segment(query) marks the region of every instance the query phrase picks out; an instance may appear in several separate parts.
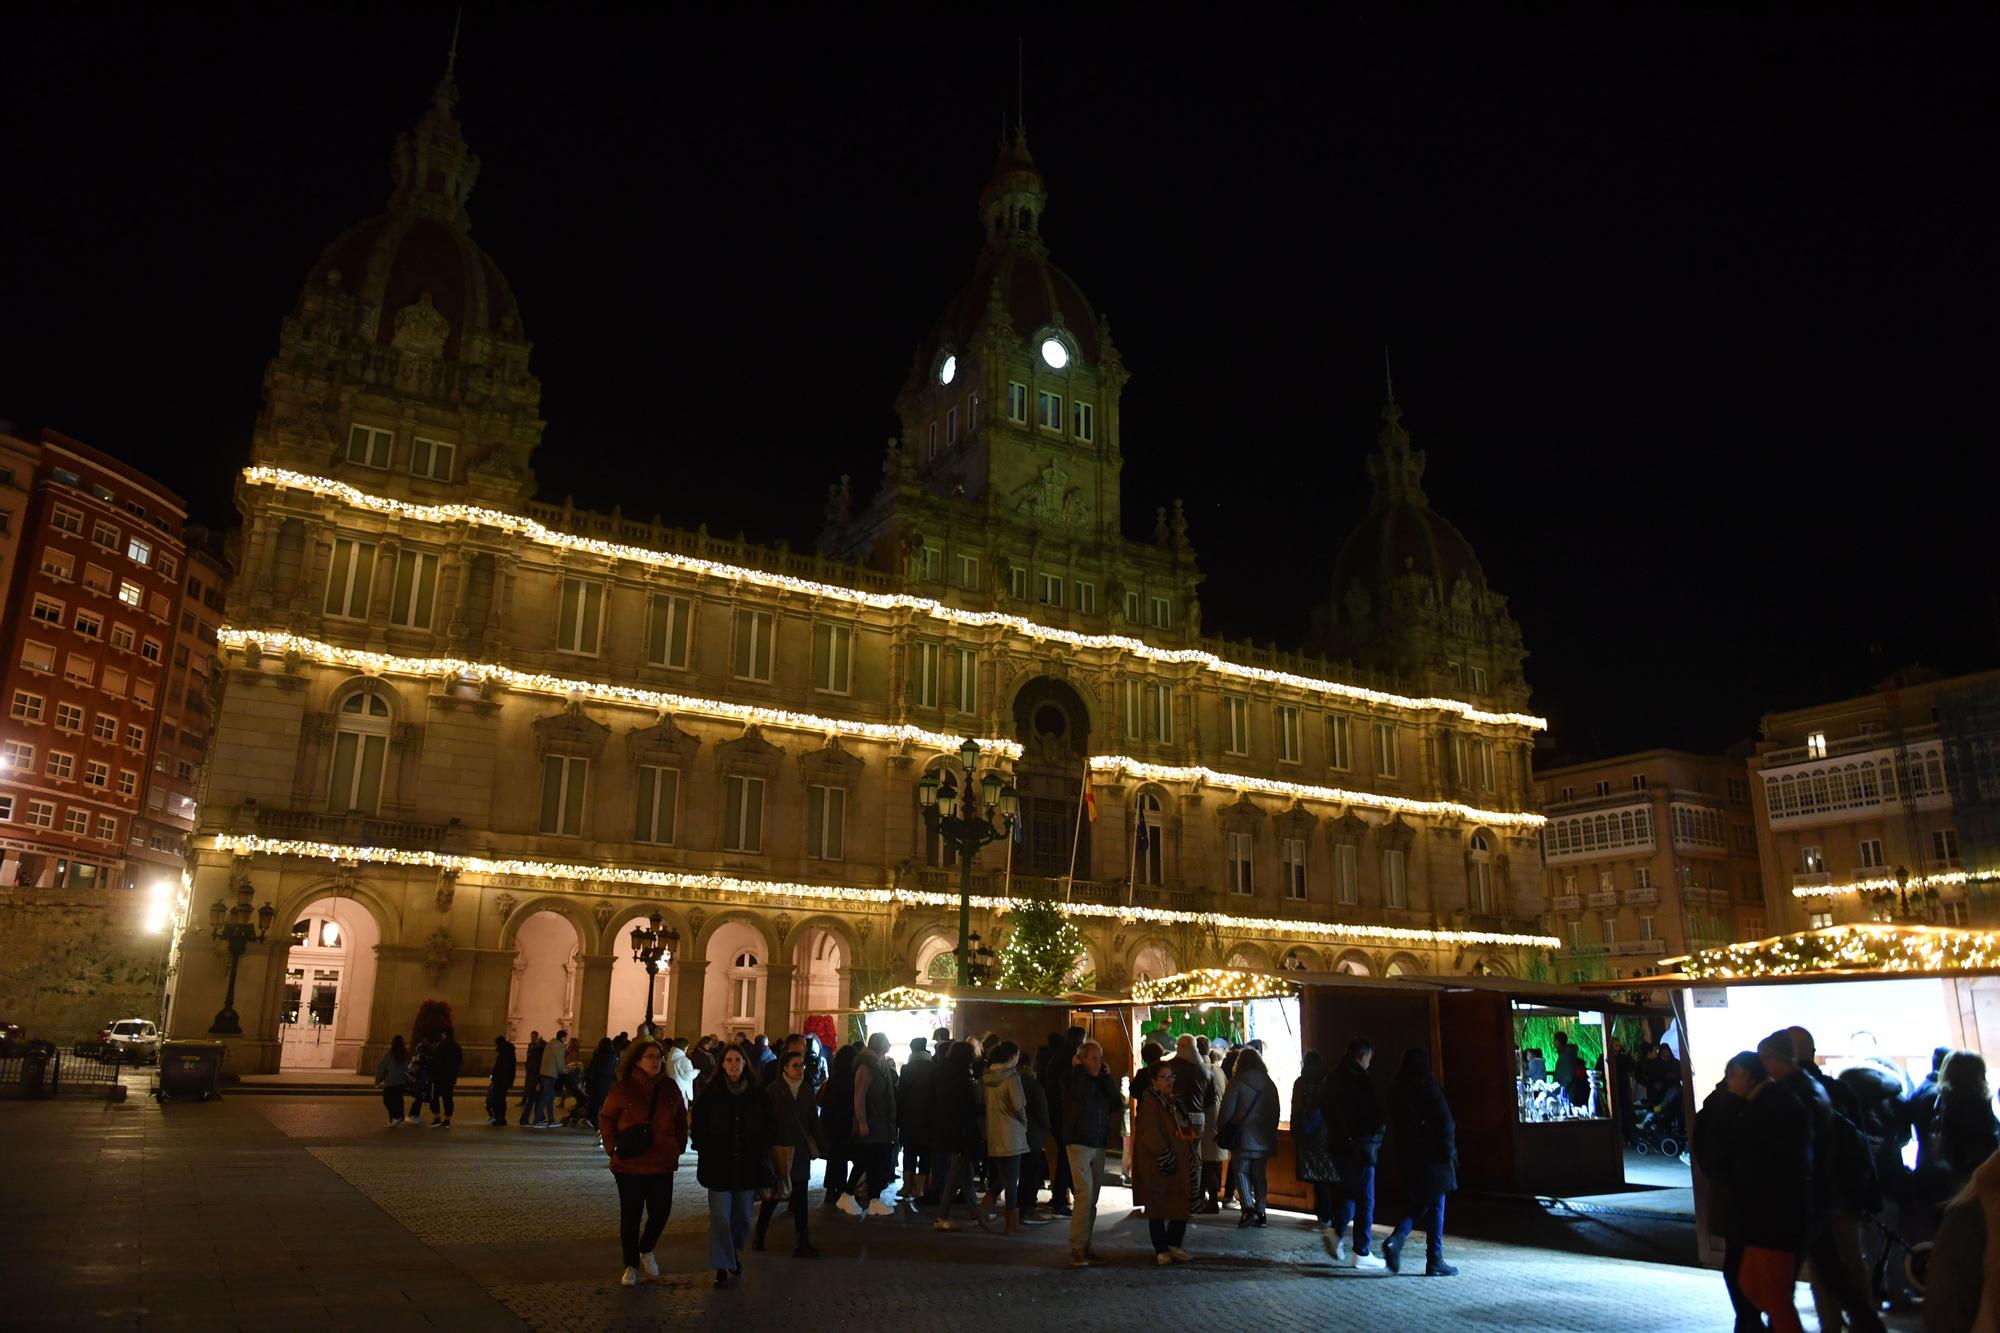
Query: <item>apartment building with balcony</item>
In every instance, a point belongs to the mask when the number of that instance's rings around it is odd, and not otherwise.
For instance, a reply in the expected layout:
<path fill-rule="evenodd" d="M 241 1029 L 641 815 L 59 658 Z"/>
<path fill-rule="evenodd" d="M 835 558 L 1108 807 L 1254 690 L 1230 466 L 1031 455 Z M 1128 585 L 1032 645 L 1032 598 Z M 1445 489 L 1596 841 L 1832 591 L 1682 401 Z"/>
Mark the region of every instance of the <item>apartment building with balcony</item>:
<path fill-rule="evenodd" d="M 1761 937 L 1767 919 L 1745 758 L 1660 749 L 1551 768 L 1535 775 L 1547 823 L 1541 832 L 1546 931 L 1565 941 L 1557 959 L 1559 975 L 1631 976 L 1655 971 L 1660 959 L 1726 940 Z"/>
<path fill-rule="evenodd" d="M 1964 705 L 2000 695 L 2000 670 L 1950 678 L 1913 666 L 1889 678 L 1865 695 L 1767 715 L 1749 772 L 1773 930 L 1799 930 L 1893 915 L 1962 927 L 1982 917 L 1976 886 L 1967 885 L 1967 849 L 1961 839 L 1962 816 L 1992 800 L 1990 737 L 1964 734 L 1953 718 L 1991 713 Z"/>

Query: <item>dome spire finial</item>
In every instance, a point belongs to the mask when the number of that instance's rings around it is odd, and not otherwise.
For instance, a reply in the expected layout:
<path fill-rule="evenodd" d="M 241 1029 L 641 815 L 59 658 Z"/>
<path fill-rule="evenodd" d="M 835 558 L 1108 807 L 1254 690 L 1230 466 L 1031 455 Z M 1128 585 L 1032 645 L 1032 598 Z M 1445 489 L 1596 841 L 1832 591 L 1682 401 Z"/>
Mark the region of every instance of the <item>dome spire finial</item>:
<path fill-rule="evenodd" d="M 391 157 L 392 190 L 388 202 L 390 210 L 416 212 L 436 219 L 460 231 L 470 229 L 466 204 L 479 170 L 479 159 L 468 150 L 455 112 L 459 97 L 454 75 L 458 49 L 458 25 L 455 20 L 453 39 L 447 55 L 446 69 L 434 89 L 430 106 L 412 131 L 398 136 Z"/>
<path fill-rule="evenodd" d="M 1427 508 L 1427 498 L 1421 486 L 1426 462 L 1424 452 L 1413 447 L 1408 433 L 1402 423 L 1402 413 L 1394 392 L 1392 368 L 1386 344 L 1384 350 L 1385 399 L 1381 412 L 1382 425 L 1377 436 L 1377 448 L 1367 465 L 1375 490 L 1373 507 L 1378 509 L 1398 502 Z"/>

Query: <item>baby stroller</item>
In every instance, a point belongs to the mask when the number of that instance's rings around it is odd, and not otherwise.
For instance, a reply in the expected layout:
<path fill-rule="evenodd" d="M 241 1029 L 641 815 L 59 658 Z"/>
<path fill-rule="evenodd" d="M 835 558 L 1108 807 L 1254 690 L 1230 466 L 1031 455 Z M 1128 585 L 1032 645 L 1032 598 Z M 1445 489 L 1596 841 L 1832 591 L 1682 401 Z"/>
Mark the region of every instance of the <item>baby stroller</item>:
<path fill-rule="evenodd" d="M 1669 1158 L 1679 1158 L 1685 1147 L 1679 1120 L 1662 1109 L 1640 1106 L 1637 1111 L 1633 1149 L 1641 1156 L 1655 1154 Z"/>

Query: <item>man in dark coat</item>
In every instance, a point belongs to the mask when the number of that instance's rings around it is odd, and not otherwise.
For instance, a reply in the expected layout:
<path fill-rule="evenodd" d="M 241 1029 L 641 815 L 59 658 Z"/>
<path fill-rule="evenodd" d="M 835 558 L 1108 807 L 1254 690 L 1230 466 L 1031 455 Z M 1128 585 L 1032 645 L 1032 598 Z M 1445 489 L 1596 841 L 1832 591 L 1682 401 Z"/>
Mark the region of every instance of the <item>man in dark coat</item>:
<path fill-rule="evenodd" d="M 531 1030 L 524 1073 L 524 1090 L 521 1115 L 518 1124 L 525 1126 L 530 1124 L 539 1099 L 541 1077 L 540 1072 L 546 1043 L 537 1030 Z"/>
<path fill-rule="evenodd" d="M 495 1055 L 489 1078 L 486 1107 L 489 1124 L 502 1127 L 506 1123 L 507 1097 L 513 1083 L 517 1068 L 517 1053 L 514 1044 L 503 1033 L 495 1037 Z"/>
<path fill-rule="evenodd" d="M 919 1037 L 911 1040 L 909 1058 L 900 1072 L 896 1092 L 898 1131 L 903 1150 L 903 1183 L 898 1202 L 913 1202 L 927 1194 L 934 1142 L 933 1137 L 932 1080 L 936 1068 L 925 1038 Z"/>
<path fill-rule="evenodd" d="M 1387 1126 L 1382 1106 L 1369 1074 L 1374 1047 L 1366 1037 L 1353 1038 L 1339 1065 L 1322 1086 L 1322 1114 L 1326 1123 L 1327 1145 L 1339 1178 L 1335 1187 L 1339 1197 L 1332 1231 L 1322 1232 L 1322 1243 L 1336 1265 L 1369 1270 L 1381 1269 L 1385 1263 L 1371 1254 L 1375 1178 L 1378 1156 Z M 1350 1221 L 1355 1226 L 1351 1246 L 1344 1234 Z"/>
<path fill-rule="evenodd" d="M 1772 1080 L 1793 1094 L 1805 1108 L 1811 1168 L 1811 1224 L 1804 1253 L 1812 1260 L 1815 1302 L 1823 1321 L 1836 1306 L 1859 1333 L 1883 1333 L 1884 1328 L 1871 1291 L 1863 1291 L 1842 1257 L 1835 1223 L 1843 1205 L 1841 1131 L 1832 1100 L 1818 1077 L 1801 1066 L 1796 1041 L 1791 1031 L 1778 1031 L 1759 1042 L 1757 1052 Z"/>
<path fill-rule="evenodd" d="M 1409 1208 L 1383 1246 L 1384 1258 L 1390 1271 L 1400 1271 L 1401 1250 L 1411 1230 L 1421 1224 L 1427 1233 L 1425 1276 L 1455 1276 L 1459 1270 L 1444 1261 L 1442 1248 L 1445 1196 L 1457 1188 L 1455 1126 L 1444 1091 L 1430 1072 L 1428 1053 L 1420 1048 L 1408 1049 L 1390 1087 L 1389 1125 L 1404 1186 L 1409 1196 Z"/>
<path fill-rule="evenodd" d="M 1075 1200 L 1070 1226 L 1070 1250 L 1072 1267 L 1083 1267 L 1097 1258 L 1090 1242 L 1096 1217 L 1100 1182 L 1109 1145 L 1122 1136 L 1122 1109 L 1118 1077 L 1104 1065 L 1101 1045 L 1084 1040 L 1070 1058 L 1070 1065 L 1059 1073 L 1062 1090 L 1062 1134 Z"/>
<path fill-rule="evenodd" d="M 431 1124 L 432 1128 L 449 1128 L 453 1114 L 455 1083 L 463 1066 L 463 1049 L 456 1040 L 453 1028 L 448 1027 L 443 1030 L 431 1056 L 431 1107 L 433 1115 Z"/>

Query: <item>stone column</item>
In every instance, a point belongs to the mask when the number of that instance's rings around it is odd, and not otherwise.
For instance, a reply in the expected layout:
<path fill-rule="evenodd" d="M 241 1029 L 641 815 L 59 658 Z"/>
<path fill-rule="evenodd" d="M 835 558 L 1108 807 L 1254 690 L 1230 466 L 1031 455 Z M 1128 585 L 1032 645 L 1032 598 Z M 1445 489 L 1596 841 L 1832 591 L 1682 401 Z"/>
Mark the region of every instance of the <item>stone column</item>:
<path fill-rule="evenodd" d="M 670 1032 L 689 1038 L 691 1044 L 709 1029 L 704 1025 L 703 1000 L 706 972 L 710 963 L 705 959 L 675 960 L 672 979 L 673 1021 Z"/>
<path fill-rule="evenodd" d="M 797 964 L 789 963 L 773 963 L 766 966 L 764 1030 L 776 1045 L 791 1031 L 793 991 Z"/>
<path fill-rule="evenodd" d="M 613 959 L 611 955 L 584 955 L 578 957 L 581 969 L 577 1019 L 577 1034 L 587 1050 L 593 1048 L 598 1039 L 608 1034 L 607 1029 Z"/>
<path fill-rule="evenodd" d="M 852 986 L 853 968 L 849 966 L 842 966 L 836 970 L 838 981 L 835 1008 L 843 1009 L 852 1007 L 854 1002 L 858 997 L 854 995 Z"/>

